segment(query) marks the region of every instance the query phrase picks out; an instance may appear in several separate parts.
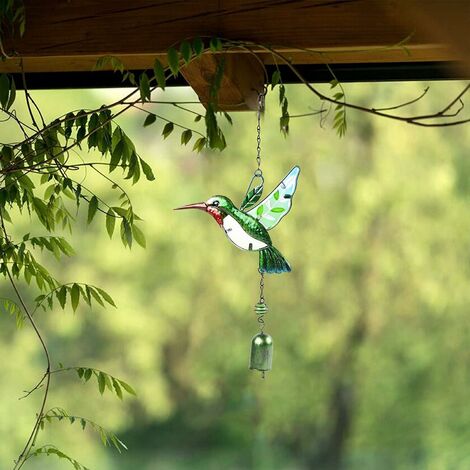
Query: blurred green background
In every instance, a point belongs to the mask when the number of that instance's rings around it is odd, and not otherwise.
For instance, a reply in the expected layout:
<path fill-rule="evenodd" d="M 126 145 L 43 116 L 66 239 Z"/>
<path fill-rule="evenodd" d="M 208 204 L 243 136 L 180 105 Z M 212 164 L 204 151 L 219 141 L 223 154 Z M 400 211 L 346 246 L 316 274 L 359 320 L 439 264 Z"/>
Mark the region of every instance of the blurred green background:
<path fill-rule="evenodd" d="M 119 121 L 157 174 L 154 182 L 143 181 L 129 189 L 136 213 L 143 217 L 148 249 L 125 250 L 117 237 L 109 241 L 103 217 L 87 227 L 82 213 L 70 240 L 78 255 L 61 263 L 42 257 L 58 280 L 86 282 L 103 287 L 113 296 L 119 308 L 40 313 L 38 320 L 50 346 L 54 364 L 97 367 L 132 384 L 139 395 L 134 399 L 127 396 L 122 403 L 108 392 L 100 396 L 95 383 L 82 384 L 74 373 L 54 376 L 49 405 L 64 407 L 69 413 L 88 417 L 117 433 L 130 448 L 124 455 L 102 447 L 98 434 L 64 422 L 54 422 L 41 433 L 39 444 L 53 443 L 88 467 L 101 470 L 154 469 L 470 469 L 470 409 L 468 402 L 470 379 L 470 264 L 470 135 L 467 128 L 424 129 L 349 111 L 349 133 L 340 140 L 328 124 L 321 128 L 318 117 L 293 119 L 287 140 L 278 131 L 277 93 L 269 93 L 263 125 L 263 163 L 269 190 L 297 163 L 302 170 L 292 212 L 270 235 L 294 268 L 292 274 L 267 276 L 266 297 L 270 310 L 266 320 L 275 345 L 273 370 L 263 382 L 258 374 L 247 369 L 250 342 L 258 327 L 252 308 L 258 297 L 257 255 L 236 250 L 208 216 L 199 212 L 173 212 L 176 206 L 205 199 L 214 194 L 224 194 L 240 202 L 255 166 L 256 120 L 254 113 L 233 113 L 234 127 L 226 127 L 228 147 L 223 153 L 192 154 L 190 146 L 180 147 L 178 133 L 163 141 L 160 123 L 142 129 L 143 114 L 132 110 Z M 43 372 L 43 359 L 37 341 L 27 326 L 17 332 L 12 318 L 0 317 L 0 468 L 10 468 L 31 428 L 41 394 L 19 401 L 23 390 L 31 388 Z M 33 93 L 49 119 L 65 111 L 107 103 L 123 94 L 122 90 L 44 91 Z M 347 99 L 376 107 L 398 104 L 420 95 L 425 83 L 347 84 Z M 419 113 L 445 105 L 459 88 L 458 82 L 433 83 L 428 96 L 409 111 Z M 301 86 L 288 87 L 291 115 L 319 108 L 312 95 Z M 87 182 L 103 199 L 117 203 L 108 183 L 89 172 Z M 68 464 L 53 457 L 41 457 L 27 463 L 31 469 L 67 468 Z M 15 233 L 44 234 L 44 228 L 24 217 L 14 225 Z M 173 89 L 161 98 L 194 100 L 190 89 Z M 170 106 L 161 114 L 190 123 Z M 5 280 L 0 281 L 0 294 L 13 296 Z M 21 285 L 30 301 L 38 294 Z"/>

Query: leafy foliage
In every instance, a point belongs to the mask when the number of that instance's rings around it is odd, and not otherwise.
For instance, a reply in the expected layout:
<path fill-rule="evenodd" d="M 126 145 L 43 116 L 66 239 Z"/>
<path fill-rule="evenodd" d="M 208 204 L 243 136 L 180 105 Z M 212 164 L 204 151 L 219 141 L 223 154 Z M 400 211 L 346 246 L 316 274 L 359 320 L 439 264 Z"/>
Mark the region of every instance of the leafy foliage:
<path fill-rule="evenodd" d="M 341 87 L 341 91 L 334 93 L 333 98 L 338 102 L 335 106 L 334 120 L 333 127 L 336 130 L 339 137 L 343 137 L 345 134 L 347 129 L 346 110 L 345 104 L 338 101 L 345 100 L 344 90 L 336 78 L 330 82 L 332 90 L 339 85 Z"/>
<path fill-rule="evenodd" d="M 25 29 L 26 20 L 25 15 L 25 9 L 23 0 L 8 0 L 0 2 L 0 37 L 2 41 L 7 37 L 16 35 L 23 36 Z M 2 55 L 6 56 L 5 52 L 2 44 Z"/>
<path fill-rule="evenodd" d="M 99 391 L 102 396 L 106 388 L 113 393 L 115 393 L 118 398 L 122 400 L 124 391 L 131 395 L 136 396 L 136 393 L 131 386 L 122 380 L 116 378 L 102 371 L 93 368 L 81 367 L 69 367 L 71 368 L 60 369 L 56 372 L 62 371 L 75 370 L 80 378 L 87 382 L 94 376 L 96 379 Z"/>
<path fill-rule="evenodd" d="M 45 423 L 51 423 L 55 420 L 60 421 L 67 420 L 70 424 L 79 423 L 82 429 L 85 430 L 87 426 L 95 431 L 99 434 L 102 443 L 105 447 L 112 446 L 120 453 L 124 450 L 127 450 L 127 446 L 118 438 L 116 434 L 112 433 L 93 421 L 83 417 L 68 414 L 63 408 L 55 407 L 45 413 L 42 419 L 41 424 L 42 428 L 44 428 Z"/>
<path fill-rule="evenodd" d="M 53 308 L 54 300 L 58 301 L 61 308 L 65 309 L 68 300 L 75 312 L 81 299 L 83 301 L 91 308 L 93 301 L 104 307 L 106 303 L 115 307 L 116 306 L 111 296 L 101 288 L 81 283 L 71 283 L 57 286 L 53 290 L 46 294 L 42 294 L 35 298 L 36 309 L 40 307 L 44 310 Z"/>
<path fill-rule="evenodd" d="M 87 467 L 86 467 L 79 462 L 62 451 L 56 447 L 52 445 L 46 445 L 38 448 L 29 454 L 28 459 L 39 456 L 43 455 L 48 456 L 52 455 L 58 457 L 59 459 L 63 459 L 67 461 L 72 465 L 75 470 L 91 470 Z"/>
<path fill-rule="evenodd" d="M 18 329 L 22 327 L 24 323 L 24 315 L 20 308 L 16 303 L 9 299 L 5 298 L 0 298 L 0 311 L 5 314 L 9 315 L 14 316 L 16 321 L 16 325 Z"/>
<path fill-rule="evenodd" d="M 287 99 L 285 86 L 282 83 L 279 87 L 279 102 L 281 110 L 280 125 L 280 129 L 284 136 L 287 136 L 289 129 L 289 124 L 290 118 L 288 110 L 288 99 Z"/>

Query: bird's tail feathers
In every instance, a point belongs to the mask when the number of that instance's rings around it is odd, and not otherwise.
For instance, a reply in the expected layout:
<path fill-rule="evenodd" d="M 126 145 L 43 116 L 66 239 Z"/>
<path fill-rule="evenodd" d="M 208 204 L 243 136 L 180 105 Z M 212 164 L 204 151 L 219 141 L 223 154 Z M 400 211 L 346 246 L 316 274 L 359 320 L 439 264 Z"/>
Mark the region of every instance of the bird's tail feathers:
<path fill-rule="evenodd" d="M 289 264 L 282 255 L 275 247 L 271 246 L 267 246 L 267 247 L 259 251 L 259 269 L 261 273 L 277 273 L 290 272 L 291 268 Z"/>

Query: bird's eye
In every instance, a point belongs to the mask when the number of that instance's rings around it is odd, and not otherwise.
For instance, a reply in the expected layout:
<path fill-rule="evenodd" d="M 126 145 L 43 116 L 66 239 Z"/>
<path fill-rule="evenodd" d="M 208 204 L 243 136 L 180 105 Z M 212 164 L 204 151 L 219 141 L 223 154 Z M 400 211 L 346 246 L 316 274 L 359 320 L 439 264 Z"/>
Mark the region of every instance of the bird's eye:
<path fill-rule="evenodd" d="M 219 201 L 215 200 L 216 201 L 213 201 L 212 205 L 215 206 L 219 206 Z"/>

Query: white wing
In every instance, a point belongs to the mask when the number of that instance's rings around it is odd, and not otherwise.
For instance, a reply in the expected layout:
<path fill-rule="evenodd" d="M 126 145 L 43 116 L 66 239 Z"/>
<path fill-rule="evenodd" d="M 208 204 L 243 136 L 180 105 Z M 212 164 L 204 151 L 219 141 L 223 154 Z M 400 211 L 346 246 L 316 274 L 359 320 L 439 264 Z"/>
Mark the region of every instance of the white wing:
<path fill-rule="evenodd" d="M 277 225 L 282 218 L 289 212 L 292 206 L 292 200 L 297 186 L 297 182 L 300 171 L 299 167 L 295 166 L 274 190 L 261 202 L 247 213 L 259 220 L 267 230 L 269 230 Z"/>

